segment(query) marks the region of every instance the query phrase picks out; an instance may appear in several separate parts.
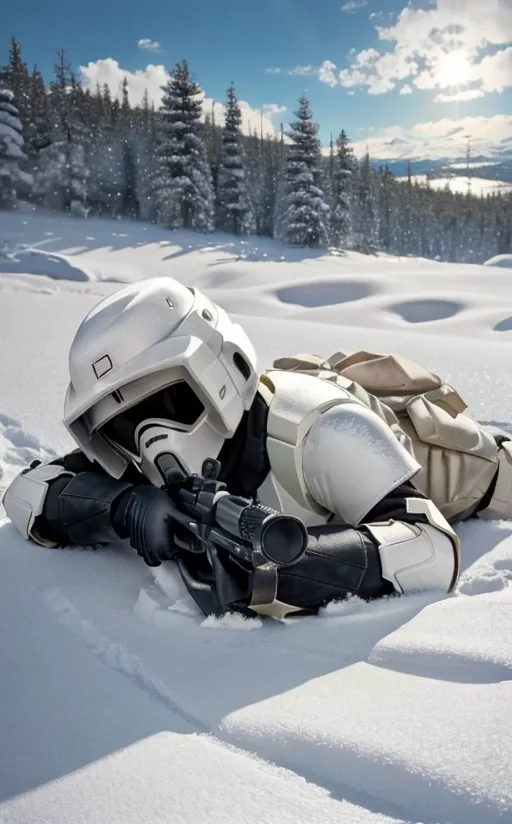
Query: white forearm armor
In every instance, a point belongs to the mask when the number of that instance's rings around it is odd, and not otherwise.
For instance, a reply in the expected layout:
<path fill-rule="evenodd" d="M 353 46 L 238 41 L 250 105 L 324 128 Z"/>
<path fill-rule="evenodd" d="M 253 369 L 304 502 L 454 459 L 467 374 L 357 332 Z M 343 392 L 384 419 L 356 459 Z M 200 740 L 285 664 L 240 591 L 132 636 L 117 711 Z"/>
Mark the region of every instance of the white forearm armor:
<path fill-rule="evenodd" d="M 63 475 L 71 476 L 72 474 L 59 465 L 47 464 L 23 472 L 16 476 L 5 492 L 2 501 L 8 517 L 26 539 L 30 539 L 44 546 L 54 546 L 54 544 L 42 539 L 33 529 L 35 520 L 42 513 L 50 482 Z"/>
<path fill-rule="evenodd" d="M 391 429 L 373 412 L 336 384 L 303 374 L 271 370 L 267 375 L 270 387 L 267 447 L 272 471 L 272 485 L 283 509 L 304 518 L 308 525 L 331 522 L 336 519 L 353 526 L 364 524 L 379 545 L 383 576 L 400 592 L 436 588 L 448 591 L 456 584 L 459 568 L 459 541 L 452 528 L 431 501 L 418 497 L 407 498 L 404 521 L 392 520 L 370 524 L 365 518 L 377 504 L 403 483 L 413 478 L 421 467 L 399 441 Z M 260 492 L 270 493 L 268 481 Z"/>

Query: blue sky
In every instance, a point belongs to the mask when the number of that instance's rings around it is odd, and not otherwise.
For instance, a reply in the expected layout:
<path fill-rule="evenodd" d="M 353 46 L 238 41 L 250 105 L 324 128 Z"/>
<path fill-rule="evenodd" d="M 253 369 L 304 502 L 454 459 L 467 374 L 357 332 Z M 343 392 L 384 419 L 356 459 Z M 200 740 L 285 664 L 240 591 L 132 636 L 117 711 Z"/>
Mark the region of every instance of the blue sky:
<path fill-rule="evenodd" d="M 172 0 L 109 0 L 92 0 L 75 6 L 66 0 L 17 0 L 3 9 L 0 46 L 5 54 L 12 33 L 21 42 L 25 59 L 50 76 L 56 51 L 63 46 L 77 72 L 85 66 L 84 82 L 108 81 L 115 89 L 125 71 L 135 98 L 146 84 L 156 97 L 164 68 L 185 56 L 208 97 L 223 101 L 227 85 L 234 80 L 240 98 L 247 102 L 246 117 L 256 126 L 259 108 L 265 107 L 265 128 L 290 118 L 301 92 L 308 93 L 324 144 L 344 126 L 352 139 L 369 145 L 374 153 L 403 151 L 410 141 L 440 141 L 444 122 L 446 134 L 459 126 L 459 134 L 470 134 L 476 142 L 502 140 L 512 136 L 512 1 L 512 0 L 391 0 L 260 0 L 256 4 L 241 0 L 195 0 L 189 3 Z M 417 124 L 432 124 L 421 132 Z"/>

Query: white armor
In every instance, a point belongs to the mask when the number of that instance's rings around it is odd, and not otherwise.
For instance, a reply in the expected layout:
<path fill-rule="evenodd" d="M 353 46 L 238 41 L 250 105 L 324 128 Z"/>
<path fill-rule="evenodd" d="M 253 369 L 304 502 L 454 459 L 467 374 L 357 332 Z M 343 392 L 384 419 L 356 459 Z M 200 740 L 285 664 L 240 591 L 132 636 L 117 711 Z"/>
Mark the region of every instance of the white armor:
<path fill-rule="evenodd" d="M 188 288 L 171 278 L 157 277 L 130 284 L 100 302 L 81 323 L 70 348 L 69 361 L 70 380 L 65 401 L 64 424 L 87 457 L 98 462 L 112 476 L 120 478 L 130 462 L 140 469 L 153 484 L 161 486 L 165 479 L 165 470 L 178 464 L 187 472 L 198 472 L 205 457 L 216 457 L 225 439 L 233 436 L 245 411 L 250 408 L 257 390 L 258 378 L 254 348 L 242 328 L 231 321 L 226 312 L 197 290 Z M 185 384 L 200 406 L 197 416 L 187 420 L 167 414 L 142 416 L 133 432 L 133 446 L 127 447 L 107 435 L 107 424 L 123 418 L 128 419 L 146 399 L 179 384 Z M 184 403 L 180 412 L 188 412 Z"/>
<path fill-rule="evenodd" d="M 15 477 L 5 492 L 2 503 L 9 518 L 26 540 L 30 538 L 41 545 L 54 546 L 54 544 L 44 541 L 34 530 L 34 523 L 36 519 L 42 512 L 48 488 L 50 482 L 63 475 L 72 476 L 62 466 L 46 464 L 24 472 Z"/>
<path fill-rule="evenodd" d="M 263 378 L 261 391 L 269 403 L 267 448 L 272 472 L 260 490 L 261 502 L 300 517 L 310 526 L 338 520 L 353 526 L 359 525 L 374 506 L 390 492 L 417 473 L 420 467 L 387 426 L 370 410 L 340 386 L 308 375 L 283 371 L 269 371 Z M 408 513 L 419 515 L 417 524 L 394 521 L 365 524 L 379 545 L 383 575 L 400 593 L 437 587 L 448 592 L 457 582 L 460 564 L 459 540 L 452 528 L 431 501 L 411 497 L 406 502 Z"/>
<path fill-rule="evenodd" d="M 232 437 L 259 387 L 255 353 L 244 331 L 230 320 L 225 312 L 196 290 L 190 290 L 170 278 L 153 278 L 125 287 L 100 303 L 81 324 L 70 350 L 70 379 L 63 421 L 88 459 L 98 461 L 109 475 L 119 479 L 131 461 L 157 486 L 174 459 L 188 472 L 198 472 L 204 458 L 217 456 L 225 440 Z M 384 577 L 400 592 L 435 587 L 449 591 L 457 579 L 459 564 L 459 539 L 431 501 L 412 497 L 406 500 L 408 520 L 369 524 L 364 519 L 381 500 L 420 470 L 420 465 L 377 414 L 337 383 L 296 372 L 271 370 L 260 379 L 259 389 L 269 406 L 266 445 L 272 471 L 258 492 L 262 503 L 302 519 L 307 526 L 336 522 L 368 528 L 378 544 Z M 3 499 L 7 513 L 24 536 L 44 544 L 34 531 L 34 521 L 42 512 L 49 482 L 66 472 L 59 466 L 42 466 L 16 477 Z M 198 400 L 200 411 L 189 418 L 173 414 L 172 397 L 167 397 L 171 412 L 167 415 L 157 399 L 180 384 L 191 391 L 179 408 L 186 414 Z M 129 428 L 133 452 L 122 443 L 121 425 Z M 503 483 L 498 490 L 503 500 L 511 497 L 510 488 Z M 113 436 L 107 428 L 111 423 L 119 426 Z"/>

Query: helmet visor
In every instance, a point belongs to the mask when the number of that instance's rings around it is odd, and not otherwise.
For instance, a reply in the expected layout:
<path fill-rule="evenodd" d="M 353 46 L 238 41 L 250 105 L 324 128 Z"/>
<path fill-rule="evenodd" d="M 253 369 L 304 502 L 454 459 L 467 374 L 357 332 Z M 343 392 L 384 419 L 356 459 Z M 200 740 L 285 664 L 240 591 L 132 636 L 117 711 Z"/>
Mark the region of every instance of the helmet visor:
<path fill-rule="evenodd" d="M 137 454 L 138 447 L 135 435 L 138 426 L 146 420 L 153 419 L 165 420 L 174 423 L 180 428 L 193 426 L 197 422 L 206 409 L 190 385 L 184 381 L 178 381 L 165 387 L 131 407 L 127 409 L 104 424 L 99 431 L 111 441 L 132 453 Z"/>

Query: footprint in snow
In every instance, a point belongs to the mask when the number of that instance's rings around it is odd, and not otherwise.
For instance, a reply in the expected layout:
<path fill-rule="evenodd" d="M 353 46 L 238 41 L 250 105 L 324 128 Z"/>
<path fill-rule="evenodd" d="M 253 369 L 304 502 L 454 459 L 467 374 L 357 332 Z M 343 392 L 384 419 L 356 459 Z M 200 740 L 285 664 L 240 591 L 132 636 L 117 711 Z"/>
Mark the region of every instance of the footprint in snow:
<path fill-rule="evenodd" d="M 8 475 L 8 467 L 24 467 L 34 460 L 48 460 L 57 456 L 54 452 L 43 447 L 37 438 L 24 431 L 19 422 L 4 413 L 0 413 L 0 462 L 3 466 L 3 473 L 0 468 L 0 477 Z"/>

